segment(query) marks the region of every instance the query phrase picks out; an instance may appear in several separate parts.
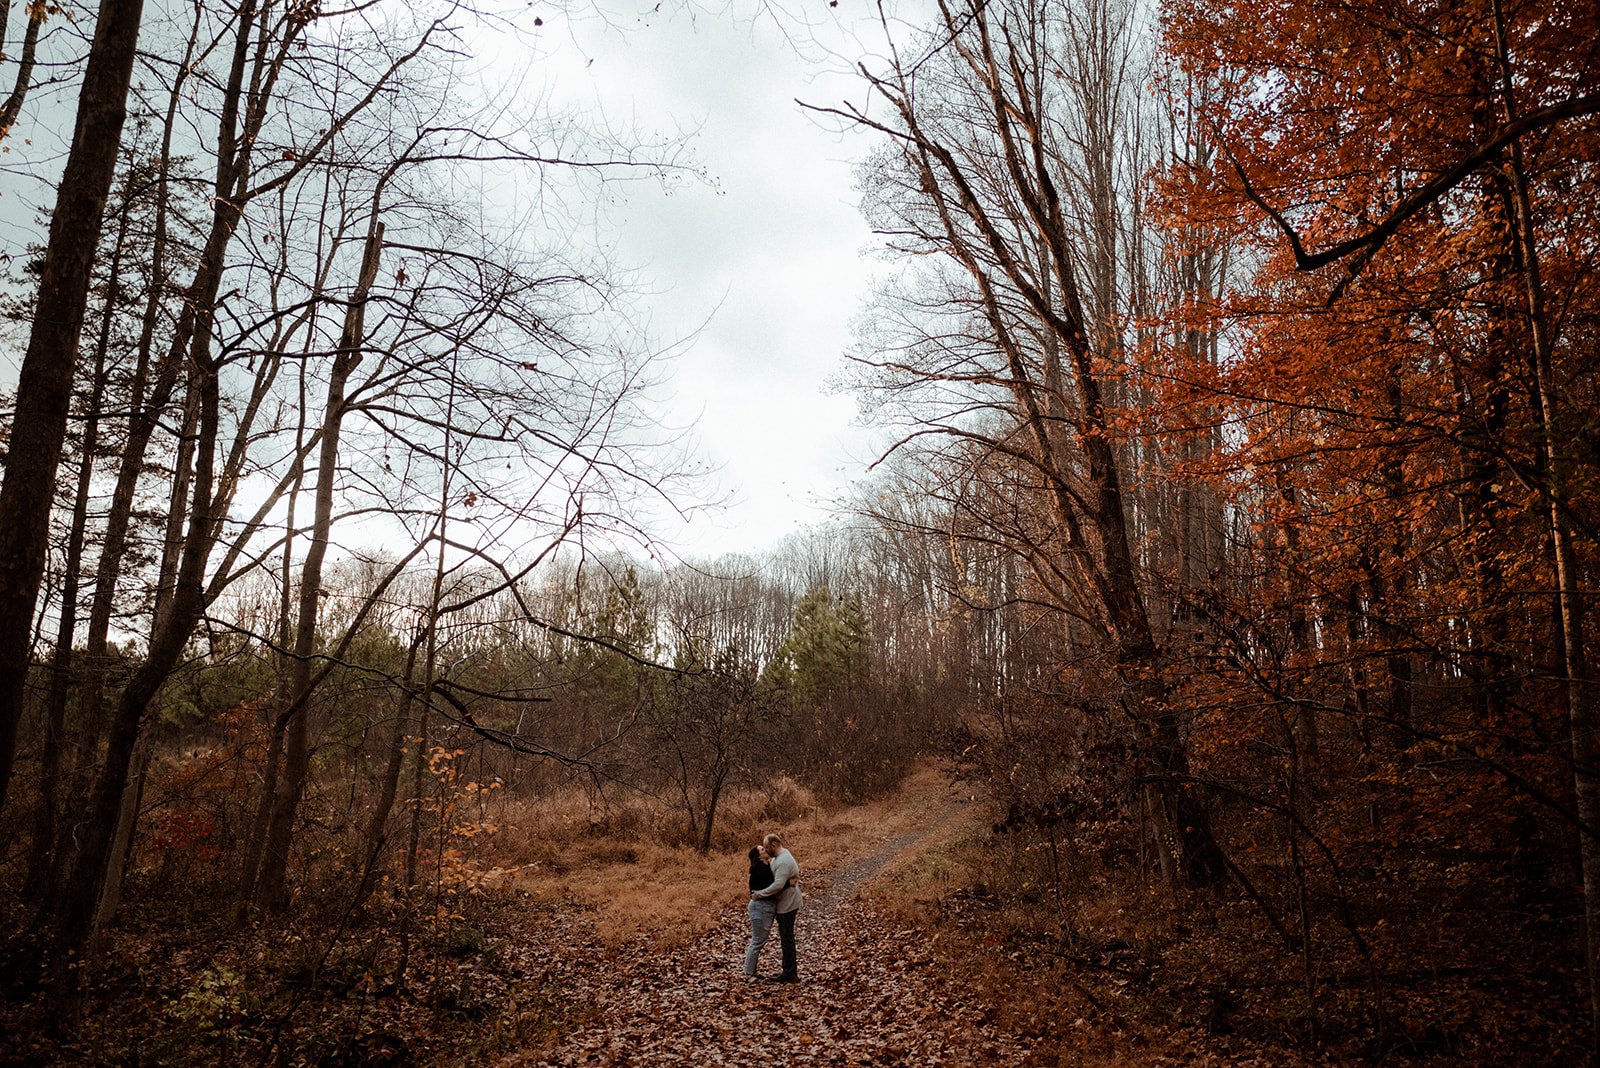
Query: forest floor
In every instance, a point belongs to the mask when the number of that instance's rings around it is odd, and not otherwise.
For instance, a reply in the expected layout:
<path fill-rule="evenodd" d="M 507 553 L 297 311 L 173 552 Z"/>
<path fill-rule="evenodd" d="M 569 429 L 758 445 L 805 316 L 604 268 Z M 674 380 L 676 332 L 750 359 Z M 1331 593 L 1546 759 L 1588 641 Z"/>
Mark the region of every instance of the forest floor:
<path fill-rule="evenodd" d="M 793 841 L 807 899 L 797 925 L 801 983 L 790 985 L 747 979 L 741 969 L 749 927 L 742 904 L 730 902 L 720 911 L 710 932 L 678 946 L 643 933 L 617 943 L 585 930 L 581 912 L 551 919 L 566 929 L 540 942 L 563 947 L 531 968 L 527 982 L 554 1002 L 582 1008 L 499 1061 L 502 1066 L 741 1064 L 776 1057 L 790 1064 L 1059 1065 L 1253 1063 L 1252 1056 L 1220 1058 L 1184 1042 L 1176 1024 L 1156 1045 L 1138 1039 L 1134 1052 L 1118 1024 L 1083 1004 L 1083 1016 L 1061 1018 L 1052 1005 L 1050 1026 L 1040 1026 L 1040 1006 L 1012 1005 L 1025 990 L 970 971 L 971 952 L 940 944 L 940 927 L 928 920 L 915 889 L 943 876 L 948 889 L 949 851 L 987 831 L 984 809 L 941 773 L 925 768 L 883 809 L 874 833 L 851 835 L 851 849 L 821 870 L 807 867 L 805 840 Z M 778 970 L 776 930 L 763 953 L 762 975 Z"/>
<path fill-rule="evenodd" d="M 592 1014 L 546 1049 L 513 1054 L 503 1064 L 743 1064 L 781 1050 L 784 1061 L 799 1064 L 864 1064 L 910 1061 L 921 1064 L 1015 1063 L 1027 1056 L 1027 1040 L 993 1032 L 984 1007 L 958 997 L 959 984 L 938 970 L 920 931 L 892 926 L 871 909 L 871 882 L 887 868 L 899 867 L 967 830 L 982 814 L 946 784 L 943 796 L 916 796 L 919 813 L 916 827 L 869 842 L 869 851 L 851 856 L 826 871 L 803 871 L 806 900 L 797 926 L 802 982 L 793 986 L 748 979 L 741 969 L 749 929 L 743 907 L 727 906 L 714 930 L 686 948 L 661 950 L 645 935 L 619 947 L 592 946 L 597 953 L 558 960 L 541 980 L 586 1000 Z M 764 976 L 778 970 L 776 931 L 761 961 Z"/>
<path fill-rule="evenodd" d="M 125 913 L 91 991 L 88 1018 L 72 1038 L 55 1037 L 35 987 L 0 967 L 0 1064 L 128 1064 L 634 1066 L 741 1064 L 778 1058 L 797 1065 L 1286 1065 L 1334 1063 L 1573 1063 L 1584 1021 L 1561 998 L 1577 981 L 1521 934 L 1496 955 L 1526 961 L 1527 975 L 1488 976 L 1457 966 L 1434 938 L 1437 975 L 1391 954 L 1389 1043 L 1377 1046 L 1360 1026 L 1366 1000 L 1350 961 L 1328 956 L 1311 1016 L 1297 999 L 1295 962 L 1261 935 L 1261 921 L 1235 900 L 1184 910 L 1135 881 L 1079 876 L 1071 900 L 1055 900 L 1011 854 L 1018 836 L 992 836 L 987 809 L 942 768 L 924 764 L 889 797 L 850 808 L 822 808 L 791 784 L 731 804 L 719 848 L 704 855 L 618 813 L 597 831 L 575 802 L 576 824 L 563 831 L 549 798 L 506 813 L 480 878 L 419 907 L 410 925 L 410 968 L 396 964 L 398 914 L 381 900 L 355 916 L 331 889 L 288 924 L 196 923 L 215 910 L 200 891 L 157 898 L 147 885 Z M 746 852 L 770 813 L 799 860 L 807 902 L 798 921 L 800 984 L 774 984 L 744 977 Z M 762 973 L 778 971 L 777 937 L 765 947 Z"/>

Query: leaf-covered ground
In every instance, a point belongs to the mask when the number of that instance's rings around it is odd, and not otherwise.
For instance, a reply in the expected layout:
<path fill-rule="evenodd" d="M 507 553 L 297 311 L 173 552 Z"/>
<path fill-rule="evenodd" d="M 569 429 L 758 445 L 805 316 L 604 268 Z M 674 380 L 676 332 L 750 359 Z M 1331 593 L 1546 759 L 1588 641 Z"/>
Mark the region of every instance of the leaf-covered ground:
<path fill-rule="evenodd" d="M 1101 1068 L 1124 1065 L 1294 1065 L 1344 1061 L 1572 1064 L 1583 1023 L 1550 1012 L 1576 978 L 1552 971 L 1543 984 L 1507 975 L 1501 991 L 1474 972 L 1394 971 L 1385 1046 L 1347 1025 L 1365 1005 L 1360 972 L 1322 967 L 1316 1003 L 1321 1042 L 1307 1040 L 1298 973 L 1273 946 L 1242 938 L 1250 919 L 1213 906 L 1207 924 L 1155 912 L 1160 902 L 1096 882 L 1083 895 L 1100 910 L 1064 942 L 1035 913 L 985 886 L 982 806 L 959 800 L 947 778 L 929 775 L 890 804 L 824 819 L 795 841 L 832 863 L 804 867 L 807 904 L 799 920 L 800 985 L 748 981 L 741 972 L 748 927 L 741 898 L 742 857 L 727 854 L 705 871 L 650 854 L 616 865 L 635 882 L 598 881 L 597 868 L 573 868 L 602 893 L 579 895 L 561 881 L 505 885 L 455 901 L 462 914 L 413 923 L 411 965 L 397 981 L 395 922 L 376 911 L 333 938 L 314 922 L 239 930 L 175 924 L 153 909 L 131 912 L 100 970 L 85 1028 L 68 1040 L 51 1036 L 42 1002 L 14 981 L 0 1000 L 0 1064 L 503 1065 L 712 1065 L 774 1060 L 803 1065 L 1002 1065 Z M 776 936 L 765 949 L 763 973 L 779 968 Z M 635 925 L 642 907 L 669 911 Z M 687 880 L 699 888 L 693 894 L 667 892 Z"/>
<path fill-rule="evenodd" d="M 977 807 L 951 798 L 925 807 L 913 832 L 885 839 L 832 870 L 803 872 L 807 901 L 798 924 L 801 983 L 789 985 L 746 979 L 741 969 L 749 929 L 742 906 L 729 904 L 713 931 L 679 951 L 665 950 L 644 936 L 610 947 L 586 932 L 583 917 L 566 912 L 553 916 L 541 942 L 552 938 L 561 948 L 523 973 L 538 996 L 567 1007 L 558 1022 L 499 1061 L 506 1068 L 534 1065 L 712 1065 L 774 1060 L 797 1065 L 1285 1065 L 1305 1062 L 1281 1047 L 1266 1054 L 1254 1042 L 1233 1043 L 1173 1017 L 1154 1027 L 1131 1024 L 1117 1012 L 1094 1008 L 1100 997 L 1075 998 L 1054 975 L 1034 977 L 1058 991 L 1049 1008 L 1029 1006 L 1023 975 L 999 984 L 971 972 L 971 957 L 936 941 L 949 919 L 910 915 L 889 891 L 897 870 L 914 864 L 927 848 L 982 817 Z M 1020 951 L 999 962 L 1002 970 L 1050 967 Z M 779 949 L 776 932 L 763 951 L 762 974 L 778 971 Z"/>
<path fill-rule="evenodd" d="M 1021 1063 L 1030 1060 L 1037 1039 L 1001 1033 L 990 1021 L 992 1013 L 957 977 L 945 973 L 922 934 L 886 921 L 873 908 L 870 878 L 961 817 L 960 807 L 950 803 L 931 812 L 918 832 L 896 838 L 833 872 L 804 876 L 808 901 L 797 924 L 802 982 L 794 986 L 751 980 L 741 973 L 748 928 L 742 908 L 730 907 L 714 932 L 677 955 L 660 952 L 644 938 L 610 951 L 595 944 L 552 965 L 540 981 L 557 985 L 563 998 L 576 998 L 590 1006 L 580 1025 L 559 1036 L 548 1049 L 520 1051 L 505 1064 L 612 1065 L 742 1064 L 781 1051 L 789 1064 L 946 1064 Z M 762 957 L 763 975 L 777 971 L 779 947 L 775 932 Z"/>

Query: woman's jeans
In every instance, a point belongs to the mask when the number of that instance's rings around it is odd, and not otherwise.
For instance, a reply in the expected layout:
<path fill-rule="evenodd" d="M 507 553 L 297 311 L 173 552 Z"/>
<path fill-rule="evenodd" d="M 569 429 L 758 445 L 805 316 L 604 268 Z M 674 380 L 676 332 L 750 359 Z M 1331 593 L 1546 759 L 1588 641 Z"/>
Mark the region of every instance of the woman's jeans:
<path fill-rule="evenodd" d="M 751 938 L 745 955 L 744 970 L 745 975 L 755 975 L 760 952 L 770 935 L 776 914 L 776 906 L 774 901 L 751 899 L 748 904 L 747 910 L 751 923 Z"/>

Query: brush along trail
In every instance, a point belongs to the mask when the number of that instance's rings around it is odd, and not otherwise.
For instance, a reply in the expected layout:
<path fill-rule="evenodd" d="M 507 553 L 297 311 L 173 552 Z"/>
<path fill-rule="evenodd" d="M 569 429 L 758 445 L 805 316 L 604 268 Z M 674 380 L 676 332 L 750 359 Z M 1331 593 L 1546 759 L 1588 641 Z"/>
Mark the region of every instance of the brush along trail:
<path fill-rule="evenodd" d="M 552 960 L 541 977 L 547 995 L 581 1002 L 586 1008 L 546 1049 L 523 1051 L 502 1062 L 506 1065 L 619 1065 L 744 1064 L 774 1055 L 787 1064 L 1014 1064 L 1029 1061 L 1030 1040 L 1001 1034 L 988 1023 L 992 1008 L 976 1002 L 959 977 L 945 974 L 916 931 L 901 928 L 873 911 L 874 881 L 982 817 L 949 788 L 926 800 L 912 831 L 883 839 L 827 871 L 806 870 L 802 842 L 798 842 L 807 902 L 797 923 L 801 983 L 789 986 L 747 979 L 740 970 L 749 927 L 742 904 L 729 904 L 713 932 L 678 952 L 658 949 L 644 938 L 609 948 L 590 941 L 579 952 Z M 777 931 L 763 950 L 762 974 L 778 971 Z"/>

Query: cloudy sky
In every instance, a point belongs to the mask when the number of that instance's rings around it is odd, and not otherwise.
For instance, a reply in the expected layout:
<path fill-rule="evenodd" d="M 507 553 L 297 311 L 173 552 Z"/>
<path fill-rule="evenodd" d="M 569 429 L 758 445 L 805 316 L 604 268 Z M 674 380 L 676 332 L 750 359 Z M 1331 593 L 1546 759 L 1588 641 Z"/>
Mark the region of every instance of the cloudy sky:
<path fill-rule="evenodd" d="M 826 105 L 863 97 L 862 85 L 838 58 L 854 48 L 832 10 L 800 40 L 793 20 L 765 14 L 664 14 L 645 8 L 640 14 L 565 23 L 559 15 L 547 20 L 540 41 L 551 49 L 549 87 L 555 100 L 649 129 L 690 131 L 692 153 L 711 181 L 661 189 L 641 182 L 630 186 L 616 212 L 618 258 L 641 267 L 656 294 L 648 300 L 655 334 L 664 339 L 699 332 L 677 359 L 668 391 L 671 420 L 694 424 L 702 453 L 720 470 L 719 483 L 733 498 L 720 517 L 701 517 L 668 538 L 682 551 L 697 556 L 761 548 L 800 525 L 826 518 L 830 505 L 875 456 L 871 435 L 855 424 L 855 398 L 835 390 L 855 316 L 876 264 L 863 254 L 872 239 L 858 211 L 851 166 L 870 144 L 860 133 L 842 135 L 803 111 L 794 99 Z"/>
<path fill-rule="evenodd" d="M 727 498 L 727 507 L 660 532 L 666 547 L 696 558 L 764 548 L 799 526 L 825 520 L 839 497 L 876 456 L 875 435 L 857 425 L 855 398 L 836 389 L 858 310 L 877 264 L 865 254 L 873 241 L 858 212 L 852 165 L 871 145 L 862 133 L 842 133 L 798 107 L 796 98 L 824 106 L 867 97 L 850 64 L 870 49 L 876 9 L 854 0 L 734 0 L 718 11 L 688 12 L 680 0 L 583 0 L 570 6 L 561 0 L 529 0 L 518 30 L 479 44 L 503 48 L 506 67 L 531 96 L 592 123 L 665 135 L 681 132 L 706 181 L 619 184 L 605 217 L 616 262 L 636 269 L 649 294 L 640 303 L 658 343 L 682 339 L 659 397 L 667 424 L 693 428 L 700 456 L 718 472 L 712 490 Z M 37 237 L 40 206 L 49 202 L 71 130 L 72 94 L 59 89 L 30 98 L 31 129 L 0 158 L 0 241 L 8 252 Z M 0 373 L 14 381 L 9 359 Z"/>

